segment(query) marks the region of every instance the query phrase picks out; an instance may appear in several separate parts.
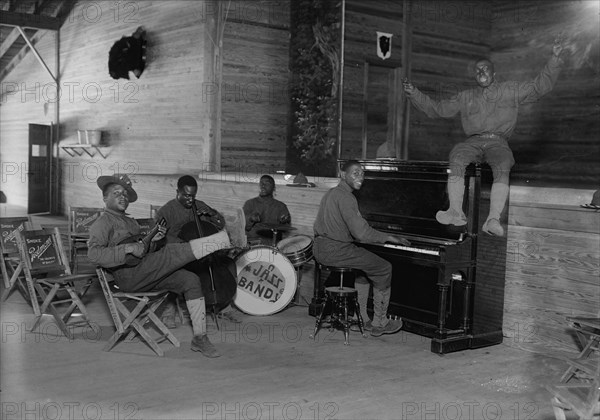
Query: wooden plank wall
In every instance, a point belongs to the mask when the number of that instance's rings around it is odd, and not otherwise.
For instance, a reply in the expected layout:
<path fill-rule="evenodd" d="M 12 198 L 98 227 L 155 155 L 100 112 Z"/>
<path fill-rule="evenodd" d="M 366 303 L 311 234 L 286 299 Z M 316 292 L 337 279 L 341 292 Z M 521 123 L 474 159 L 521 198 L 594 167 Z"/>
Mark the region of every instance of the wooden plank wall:
<path fill-rule="evenodd" d="M 389 61 L 381 64 L 387 65 L 390 61 L 398 63 L 402 54 L 401 43 L 403 27 L 402 22 L 402 2 L 392 1 L 364 2 L 357 0 L 346 1 L 344 49 L 343 102 L 342 146 L 341 159 L 362 159 L 362 131 L 364 123 L 363 109 L 365 100 L 364 90 L 365 86 L 365 62 L 370 61 L 380 64 L 382 60 L 377 55 L 377 31 L 388 33 L 392 34 L 392 50 Z M 371 135 L 369 145 L 369 153 L 368 158 L 375 158 L 375 152 L 381 140 L 386 140 Z M 387 107 L 387 96 L 382 96 L 382 103 Z"/>
<path fill-rule="evenodd" d="M 10 73 L 2 80 L 0 95 L 0 155 L 2 179 L 1 184 L 2 191 L 6 194 L 8 206 L 17 206 L 26 210 L 28 199 L 27 187 L 28 183 L 28 124 L 32 123 L 49 125 L 55 122 L 56 102 L 56 86 L 51 77 L 43 68 L 33 54 L 29 53 L 24 58 L 17 69 Z M 46 32 L 35 45 L 37 51 L 54 74 L 56 73 L 55 33 L 51 31 L 42 31 Z M 23 78 L 17 73 L 18 69 L 28 69 L 28 78 Z"/>
<path fill-rule="evenodd" d="M 597 54 L 585 55 L 586 48 L 599 49 L 597 9 L 590 9 L 591 2 L 558 1 L 550 2 L 502 2 L 494 2 L 491 43 L 493 47 L 491 57 L 496 65 L 497 77 L 502 80 L 529 80 L 535 77 L 549 58 L 555 36 L 561 32 L 566 36 L 565 63 L 554 90 L 538 102 L 521 107 L 516 129 L 510 141 L 516 160 L 512 173 L 512 186 L 509 219 L 504 329 L 508 344 L 535 351 L 550 352 L 576 351 L 577 345 L 565 319 L 569 316 L 596 316 L 600 311 L 600 234 L 598 213 L 580 208 L 580 204 L 590 203 L 593 191 L 600 186 L 599 168 L 600 146 L 597 140 L 600 129 L 598 102 L 600 91 L 598 80 L 599 65 Z M 571 186 L 578 189 L 529 188 L 533 186 L 546 187 Z"/>
<path fill-rule="evenodd" d="M 465 2 L 420 1 L 411 3 L 409 18 L 412 30 L 410 61 L 412 82 L 424 92 L 437 99 L 448 97 L 468 81 L 467 66 L 474 57 L 487 55 L 491 47 L 489 42 L 490 28 L 490 14 L 482 10 L 483 6 Z M 343 158 L 360 158 L 363 117 L 364 63 L 368 60 L 384 65 L 403 66 L 402 60 L 403 22 L 403 2 L 393 1 L 362 2 L 358 0 L 348 0 L 346 4 L 346 23 L 344 81 L 342 154 Z M 413 107 L 411 111 L 408 145 L 408 158 L 415 160 L 446 160 L 453 145 L 465 139 L 459 120 L 431 119 Z M 392 55 L 386 62 L 377 57 L 376 31 L 392 34 Z"/>
<path fill-rule="evenodd" d="M 468 2 L 420 1 L 411 3 L 412 48 L 410 56 L 411 80 L 418 88 L 436 100 L 447 98 L 470 83 L 469 66 L 475 58 L 488 55 L 492 47 L 490 38 L 491 30 L 490 2 Z M 412 105 L 410 109 L 408 143 L 408 158 L 414 160 L 431 160 L 446 161 L 450 151 L 455 144 L 465 140 L 459 117 L 448 119 L 431 119 Z"/>
<path fill-rule="evenodd" d="M 290 11 L 289 1 L 259 0 L 261 1 L 231 1 L 224 32 L 223 48 L 222 133 L 221 147 L 223 171 L 246 171 L 274 173 L 279 170 L 284 170 L 289 108 L 288 81 Z"/>
<path fill-rule="evenodd" d="M 58 211 L 64 214 L 69 205 L 84 206 L 99 199 L 94 180 L 99 176 L 126 173 L 133 177 L 149 174 L 157 176 L 191 174 L 215 170 L 211 161 L 215 122 L 210 120 L 210 95 L 214 94 L 215 84 L 205 73 L 215 58 L 208 53 L 212 39 L 205 36 L 206 22 L 217 12 L 213 3 L 202 1 L 105 3 L 78 3 L 60 31 L 61 55 L 60 141 L 62 145 L 77 143 L 77 129 L 102 130 L 102 142 L 111 146 L 103 151 L 109 157 L 71 156 L 59 148 L 59 176 L 61 180 Z M 222 90 L 223 149 L 221 154 L 225 169 L 251 171 L 256 174 L 284 169 L 287 108 L 287 73 L 289 10 L 288 1 L 259 1 L 231 2 L 225 27 Z M 54 119 L 53 104 L 44 100 L 44 95 L 56 95 L 44 87 L 50 82 L 31 53 L 3 81 L 3 89 L 8 81 L 38 94 L 3 95 L 2 108 L 2 161 L 15 162 L 18 171 L 7 194 L 16 204 L 27 205 L 26 183 L 21 178 L 21 166 L 27 163 L 27 123 L 51 123 Z M 107 70 L 108 52 L 112 44 L 123 36 L 130 36 L 139 25 L 147 30 L 147 67 L 139 80 L 111 79 Z M 52 63 L 54 51 L 51 36 L 46 36 L 39 44 L 41 54 Z M 146 193 L 150 202 L 163 200 L 163 192 L 151 187 Z"/>
<path fill-rule="evenodd" d="M 545 203 L 522 202 L 511 203 L 509 218 L 507 265 L 505 297 L 504 333 L 508 345 L 545 353 L 563 354 L 577 351 L 578 344 L 566 320 L 567 316 L 597 316 L 600 312 L 600 219 L 595 211 L 581 208 L 578 204 L 560 205 Z"/>
<path fill-rule="evenodd" d="M 600 126 L 600 85 L 599 81 L 600 67 L 600 43 L 597 2 L 577 1 L 517 1 L 495 2 L 491 41 L 493 46 L 492 58 L 496 65 L 497 76 L 503 80 L 532 80 L 550 57 L 554 40 L 557 35 L 563 34 L 565 48 L 563 54 L 565 63 L 554 90 L 537 102 L 520 107 L 518 124 L 510 142 L 516 161 L 512 176 L 514 183 L 547 186 L 572 186 L 576 188 L 597 188 L 600 184 Z"/>

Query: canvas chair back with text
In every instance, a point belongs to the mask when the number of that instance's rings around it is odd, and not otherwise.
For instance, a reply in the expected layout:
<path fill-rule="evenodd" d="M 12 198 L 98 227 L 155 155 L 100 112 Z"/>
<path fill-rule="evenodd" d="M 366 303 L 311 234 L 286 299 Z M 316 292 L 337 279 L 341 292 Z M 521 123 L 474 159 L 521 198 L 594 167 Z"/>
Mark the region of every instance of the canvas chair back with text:
<path fill-rule="evenodd" d="M 59 229 L 56 227 L 50 230 L 25 230 L 18 233 L 17 242 L 20 256 L 23 263 L 23 271 L 29 295 L 35 318 L 31 331 L 35 331 L 45 315 L 51 315 L 61 332 L 69 339 L 73 339 L 72 328 L 78 326 L 90 326 L 88 312 L 81 298 L 87 291 L 96 277 L 95 273 L 81 274 L 72 274 L 62 243 Z"/>
<path fill-rule="evenodd" d="M 2 300 L 6 300 L 15 286 L 23 286 L 19 279 L 22 269 L 22 263 L 20 258 L 16 240 L 17 232 L 31 228 L 31 222 L 29 216 L 22 216 L 20 217 L 4 217 L 0 218 L 0 247 L 2 254 L 1 270 L 5 288 L 4 294 Z M 20 287 L 22 294 L 24 292 Z"/>
<path fill-rule="evenodd" d="M 100 216 L 104 210 L 103 208 L 89 207 L 69 207 L 68 233 L 70 250 L 70 262 L 73 272 L 77 274 L 79 267 L 78 260 L 80 256 L 87 256 L 87 242 L 89 238 L 89 228 Z"/>

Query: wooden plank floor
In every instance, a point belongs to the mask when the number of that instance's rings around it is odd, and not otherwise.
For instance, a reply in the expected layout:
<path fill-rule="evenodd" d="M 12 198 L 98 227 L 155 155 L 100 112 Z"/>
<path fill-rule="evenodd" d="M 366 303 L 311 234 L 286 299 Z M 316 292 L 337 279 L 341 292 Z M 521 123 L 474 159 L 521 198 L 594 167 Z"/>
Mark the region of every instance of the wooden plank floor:
<path fill-rule="evenodd" d="M 189 349 L 192 333 L 189 323 L 173 330 L 182 343 L 179 349 L 166 346 L 166 357 L 158 358 L 142 343 L 121 343 L 111 353 L 101 350 L 112 331 L 109 315 L 99 287 L 94 286 L 87 296 L 86 303 L 93 320 L 93 328 L 76 329 L 73 342 L 60 335 L 51 318 L 45 319 L 38 334 L 29 332 L 33 317 L 29 307 L 18 293 L 14 293 L 1 307 L 2 327 L 0 381 L 3 419 L 49 419 L 53 418 L 144 419 L 326 419 L 552 419 L 550 395 L 542 386 L 556 382 L 567 365 L 564 361 L 501 345 L 439 356 L 430 352 L 428 339 L 404 332 L 380 338 L 363 338 L 357 333 L 351 334 L 349 346 L 343 346 L 343 332 L 322 330 L 314 341 L 308 338 L 315 322 L 305 307 L 295 306 L 265 318 L 241 314 L 243 324 L 223 324 L 220 331 L 208 320 L 210 338 L 223 355 L 217 359 L 207 359 Z"/>

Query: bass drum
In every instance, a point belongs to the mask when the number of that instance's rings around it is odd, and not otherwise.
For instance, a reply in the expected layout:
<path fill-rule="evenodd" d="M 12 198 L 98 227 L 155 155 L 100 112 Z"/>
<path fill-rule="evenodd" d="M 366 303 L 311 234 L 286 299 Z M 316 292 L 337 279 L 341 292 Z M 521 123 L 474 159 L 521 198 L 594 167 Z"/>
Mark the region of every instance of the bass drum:
<path fill-rule="evenodd" d="M 237 292 L 234 298 L 234 304 L 245 313 L 252 315 L 271 315 L 285 308 L 292 300 L 295 294 L 297 285 L 296 272 L 288 258 L 276 249 L 268 246 L 256 246 L 240 254 L 235 261 L 237 272 Z"/>
<path fill-rule="evenodd" d="M 298 235 L 286 238 L 278 242 L 277 247 L 290 261 L 294 267 L 298 267 L 307 262 L 310 261 L 313 256 L 312 250 L 313 246 L 313 239 L 306 235 Z"/>

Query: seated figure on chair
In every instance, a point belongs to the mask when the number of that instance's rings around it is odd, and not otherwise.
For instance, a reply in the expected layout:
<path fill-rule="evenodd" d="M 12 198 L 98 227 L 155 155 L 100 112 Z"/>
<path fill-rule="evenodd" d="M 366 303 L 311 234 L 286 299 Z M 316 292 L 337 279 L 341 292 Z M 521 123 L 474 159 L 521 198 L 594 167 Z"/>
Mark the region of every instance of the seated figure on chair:
<path fill-rule="evenodd" d="M 264 236 L 270 230 L 261 229 L 259 223 L 264 223 L 272 225 L 291 225 L 291 215 L 286 205 L 282 202 L 274 198 L 275 186 L 275 181 L 270 175 L 264 175 L 260 178 L 259 185 L 259 196 L 248 200 L 244 204 L 243 209 L 246 221 L 246 230 L 248 243 L 252 245 L 262 244 L 265 245 L 272 245 L 273 239 L 271 235 Z M 277 240 L 281 240 L 281 233 L 279 231 Z"/>
<path fill-rule="evenodd" d="M 490 212 L 481 230 L 491 235 L 504 236 L 504 229 L 499 221 L 509 195 L 509 179 L 510 171 L 515 162 L 508 141 L 516 125 L 519 105 L 534 102 L 552 90 L 560 72 L 562 44 L 560 37 L 556 37 L 551 58 L 541 72 L 533 81 L 523 82 L 500 82 L 496 80 L 493 63 L 487 59 L 480 59 L 475 64 L 475 80 L 478 86 L 461 92 L 449 99 L 436 101 L 421 92 L 406 78 L 403 83 L 403 88 L 411 103 L 432 118 L 439 117 L 450 118 L 460 113 L 463 128 L 468 138 L 454 147 L 449 155 L 450 169 L 448 180 L 449 209 L 436 213 L 436 219 L 440 224 L 462 226 L 468 223 L 462 209 L 464 190 L 464 171 L 471 162 L 488 162 L 494 174 L 490 200 Z"/>
<path fill-rule="evenodd" d="M 181 238 L 182 228 L 190 222 L 193 226 L 197 215 L 202 220 L 210 223 L 219 229 L 225 228 L 225 219 L 222 214 L 204 202 L 196 199 L 198 189 L 198 185 L 196 179 L 189 175 L 184 175 L 179 178 L 177 182 L 176 196 L 156 211 L 155 217 L 155 221 L 165 220 L 167 229 L 166 238 L 166 243 L 179 243 L 186 242 Z M 166 307 L 162 314 L 163 320 L 169 328 L 175 328 L 175 302 L 169 299 L 166 303 Z M 242 322 L 236 316 L 232 306 L 228 305 L 217 314 L 218 317 L 236 323 Z M 193 204 L 195 204 L 196 212 L 196 216 L 193 210 Z"/>
<path fill-rule="evenodd" d="M 373 285 L 373 320 L 369 326 L 366 303 L 368 298 L 369 284 L 356 282 L 356 286 L 361 314 L 367 330 L 371 329 L 371 336 L 378 336 L 398 332 L 402 326 L 402 321 L 387 319 L 387 312 L 391 292 L 392 266 L 388 261 L 357 245 L 353 242 L 384 243 L 388 242 L 396 244 L 409 245 L 409 241 L 399 236 L 380 232 L 370 227 L 359 211 L 357 199 L 351 192 L 360 189 L 364 180 L 364 170 L 358 161 L 351 160 L 344 163 L 341 169 L 341 179 L 338 185 L 327 192 L 322 199 L 314 225 L 314 237 L 313 254 L 317 262 L 327 266 L 351 268 L 362 271 Z"/>
<path fill-rule="evenodd" d="M 208 357 L 216 357 L 220 355 L 210 341 L 206 333 L 205 303 L 199 279 L 195 274 L 182 268 L 190 262 L 202 258 L 218 249 L 230 246 L 227 233 L 222 232 L 185 243 L 169 244 L 156 251 L 155 243 L 165 236 L 166 228 L 160 225 L 147 251 L 145 245 L 137 241 L 126 243 L 126 239 L 140 234 L 140 228 L 137 222 L 125 213 L 130 203 L 137 201 L 137 194 L 133 189 L 127 175 L 120 176 L 102 176 L 97 179 L 97 184 L 102 191 L 106 207 L 104 212 L 90 227 L 90 237 L 88 243 L 88 257 L 91 262 L 109 270 L 112 274 L 118 287 L 124 292 L 148 292 L 158 290 L 166 290 L 182 295 L 185 299 L 190 315 L 194 336 L 192 342 L 192 351 L 199 351 Z M 137 263 L 127 263 L 131 256 L 138 258 Z"/>

